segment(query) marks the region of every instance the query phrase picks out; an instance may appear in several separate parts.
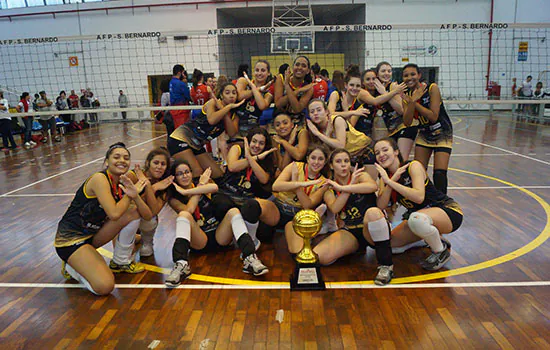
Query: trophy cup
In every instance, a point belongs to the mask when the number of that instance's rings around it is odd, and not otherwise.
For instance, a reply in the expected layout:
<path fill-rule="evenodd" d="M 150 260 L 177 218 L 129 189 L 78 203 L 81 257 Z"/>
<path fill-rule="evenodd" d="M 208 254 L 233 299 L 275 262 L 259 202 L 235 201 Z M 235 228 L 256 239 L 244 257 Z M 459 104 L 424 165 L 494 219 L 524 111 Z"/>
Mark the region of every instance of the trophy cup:
<path fill-rule="evenodd" d="M 320 266 L 317 254 L 311 249 L 311 239 L 318 234 L 322 226 L 322 220 L 318 213 L 313 210 L 300 210 L 295 216 L 293 220 L 293 226 L 294 230 L 304 241 L 304 246 L 300 252 L 295 256 L 296 264 L 294 273 L 290 278 L 291 290 L 325 290 L 326 288 L 320 270 Z"/>

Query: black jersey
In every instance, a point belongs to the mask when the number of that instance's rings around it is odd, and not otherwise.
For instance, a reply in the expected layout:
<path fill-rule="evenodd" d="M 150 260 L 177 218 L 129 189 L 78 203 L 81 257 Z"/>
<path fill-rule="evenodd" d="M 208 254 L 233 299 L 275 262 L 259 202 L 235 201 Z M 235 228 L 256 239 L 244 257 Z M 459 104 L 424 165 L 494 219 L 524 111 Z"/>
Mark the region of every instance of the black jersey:
<path fill-rule="evenodd" d="M 288 101 L 287 105 L 280 111 L 288 114 L 295 125 L 301 126 L 304 124 L 306 115 L 306 108 L 300 111 L 294 111 L 291 105 L 290 101 Z M 289 87 L 294 91 L 304 86 L 304 82 L 299 86 L 294 86 L 291 82 Z M 295 97 L 299 100 L 306 92 L 299 92 Z M 282 80 L 284 85 L 284 75 L 280 74 L 278 79 Z M 283 96 L 286 96 L 286 92 L 285 90 Z"/>
<path fill-rule="evenodd" d="M 427 207 L 454 207 L 455 201 L 445 194 L 437 189 L 426 174 L 426 179 L 424 184 L 425 188 L 425 195 L 424 200 L 420 205 L 406 198 L 395 190 L 392 193 L 392 200 L 404 206 L 407 210 L 409 214 L 411 213 Z M 412 188 L 412 178 L 410 172 L 412 161 L 409 161 L 404 164 L 409 164 L 407 171 L 402 174 L 398 182 L 399 183 L 404 186 Z"/>
<path fill-rule="evenodd" d="M 346 228 L 352 228 L 363 227 L 363 221 L 366 210 L 377 205 L 376 201 L 376 197 L 375 193 L 365 194 L 351 193 L 345 205 L 338 215 L 339 219 L 341 219 L 344 223 Z M 336 197 L 339 195 L 338 192 L 334 191 Z"/>
<path fill-rule="evenodd" d="M 427 141 L 431 143 L 435 143 L 442 140 L 452 138 L 453 129 L 452 128 L 452 124 L 443 104 L 441 100 L 439 116 L 437 122 L 431 122 L 427 117 L 420 115 L 416 110 L 415 113 L 414 118 L 419 120 L 419 132 L 425 139 Z M 433 86 L 433 82 L 418 102 L 424 107 L 429 109 L 431 100 L 430 96 L 430 92 Z M 407 94 L 412 94 L 412 92 L 408 90 Z"/>
<path fill-rule="evenodd" d="M 249 131 L 255 127 L 259 127 L 259 120 L 263 112 L 258 106 L 254 96 L 252 96 L 235 111 L 236 116 L 239 118 L 239 130 L 238 135 L 241 137 L 245 137 Z M 263 98 L 267 93 L 271 93 L 271 91 L 269 90 L 264 92 L 260 92 Z"/>
<path fill-rule="evenodd" d="M 403 125 L 403 120 L 402 115 L 400 115 L 396 112 L 388 101 L 379 106 L 377 111 L 378 115 L 382 118 L 388 131 L 390 135 L 394 133 L 400 129 Z M 376 90 L 372 97 L 376 97 L 381 94 Z M 387 90 L 391 83 L 386 87 Z"/>
<path fill-rule="evenodd" d="M 373 123 L 377 108 L 374 106 L 363 103 L 356 98 L 355 98 L 352 104 L 347 111 L 353 111 L 357 110 L 361 108 L 365 108 L 369 110 L 368 116 L 360 116 L 355 125 L 355 129 L 361 132 L 370 137 L 372 135 Z M 337 90 L 338 96 L 339 98 L 336 104 L 335 112 L 343 112 L 343 106 L 342 102 L 344 97 L 342 93 Z"/>
<path fill-rule="evenodd" d="M 212 202 L 210 194 L 202 194 L 200 196 L 198 204 L 193 216 L 195 220 L 204 232 L 208 232 L 214 230 L 216 230 L 219 225 L 219 221 L 216 219 L 215 215 L 214 206 Z M 183 196 L 176 191 L 173 197 L 182 203 L 187 204 L 191 196 Z"/>
<path fill-rule="evenodd" d="M 70 205 L 58 225 L 58 230 L 55 239 L 55 246 L 60 247 L 72 245 L 84 240 L 97 233 L 107 219 L 107 215 L 98 200 L 96 196 L 91 196 L 86 193 L 85 187 L 91 177 L 89 177 L 80 187 L 77 191 Z M 123 198 L 122 191 L 112 181 L 111 177 L 106 170 L 98 172 L 106 177 L 111 187 L 111 192 L 116 202 Z"/>
<path fill-rule="evenodd" d="M 224 193 L 230 196 L 235 200 L 243 202 L 247 199 L 256 197 L 265 199 L 269 198 L 272 194 L 267 185 L 261 184 L 256 176 L 250 167 L 237 172 L 231 172 L 227 170 L 225 173 L 217 182 L 221 193 Z M 244 149 L 237 145 L 233 147 L 239 147 L 240 151 L 239 159 L 244 159 Z"/>

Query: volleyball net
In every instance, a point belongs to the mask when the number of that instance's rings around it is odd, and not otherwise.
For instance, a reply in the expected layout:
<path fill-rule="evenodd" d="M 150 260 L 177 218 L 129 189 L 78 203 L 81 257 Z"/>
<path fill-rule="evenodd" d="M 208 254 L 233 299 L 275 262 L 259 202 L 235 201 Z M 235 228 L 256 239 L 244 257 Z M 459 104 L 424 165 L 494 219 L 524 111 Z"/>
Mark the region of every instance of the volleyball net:
<path fill-rule="evenodd" d="M 408 25 L 346 25 L 295 27 L 231 28 L 183 32 L 108 33 L 80 36 L 25 38 L 1 38 L 0 43 L 0 88 L 12 106 L 17 103 L 22 92 L 28 92 L 32 95 L 45 90 L 49 99 L 54 102 L 62 89 L 69 97 L 72 89 L 80 98 L 87 90 L 88 100 L 96 100 L 94 113 L 99 113 L 101 119 L 120 119 L 119 90 L 123 91 L 130 101 L 127 110 L 129 119 L 149 118 L 152 111 L 160 109 L 179 109 L 183 107 L 159 107 L 162 86 L 171 78 L 174 64 L 181 64 L 186 68 L 190 84 L 192 71 L 197 68 L 207 76 L 226 76 L 229 80 L 236 79 L 239 64 L 248 64 L 250 73 L 258 58 L 270 61 L 272 74 L 277 74 L 280 65 L 291 62 L 297 54 L 307 54 L 312 64 L 316 62 L 331 75 L 335 70 L 344 71 L 349 64 L 358 64 L 362 70 L 373 67 L 380 61 L 387 61 L 393 65 L 394 80 L 401 81 L 401 68 L 408 63 L 418 63 L 426 82 L 438 82 L 449 109 L 484 109 L 493 104 L 494 108 L 510 109 L 517 102 L 512 94 L 513 77 L 518 87 L 531 74 L 533 89 L 539 80 L 546 89 L 550 83 L 548 59 L 550 50 L 547 40 L 550 33 L 550 24 L 463 23 L 456 24 Z M 87 107 L 72 111 L 56 112 L 54 114 L 79 114 L 90 113 Z M 521 104 L 540 104 L 541 100 L 527 99 Z"/>

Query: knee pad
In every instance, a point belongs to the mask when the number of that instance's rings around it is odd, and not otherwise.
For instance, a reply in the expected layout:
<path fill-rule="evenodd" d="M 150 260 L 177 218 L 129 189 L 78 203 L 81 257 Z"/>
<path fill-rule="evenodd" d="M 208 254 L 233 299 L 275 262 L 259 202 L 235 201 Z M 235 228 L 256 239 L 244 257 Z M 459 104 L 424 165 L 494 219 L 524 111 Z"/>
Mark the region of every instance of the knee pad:
<path fill-rule="evenodd" d="M 237 205 L 232 201 L 230 197 L 224 194 L 215 194 L 212 199 L 212 204 L 214 208 L 214 215 L 219 222 L 221 222 L 229 210 L 233 208 L 237 208 Z"/>
<path fill-rule="evenodd" d="M 446 194 L 447 192 L 447 182 L 448 184 L 447 175 L 447 170 L 439 169 L 434 169 L 433 174 L 433 178 L 435 187 L 442 192 Z"/>
<path fill-rule="evenodd" d="M 140 222 L 139 228 L 141 232 L 146 232 L 146 233 L 155 231 L 158 225 L 158 218 L 159 217 L 155 216 L 150 220 L 149 221 L 141 219 Z"/>
<path fill-rule="evenodd" d="M 261 207 L 257 200 L 253 199 L 249 199 L 241 206 L 240 211 L 242 216 L 244 220 L 250 223 L 255 223 L 259 220 L 259 216 L 260 216 L 262 212 Z"/>
<path fill-rule="evenodd" d="M 428 215 L 421 213 L 415 212 L 410 215 L 407 223 L 412 232 L 416 235 L 422 238 L 425 238 L 425 236 L 430 234 L 433 223 L 433 220 Z"/>

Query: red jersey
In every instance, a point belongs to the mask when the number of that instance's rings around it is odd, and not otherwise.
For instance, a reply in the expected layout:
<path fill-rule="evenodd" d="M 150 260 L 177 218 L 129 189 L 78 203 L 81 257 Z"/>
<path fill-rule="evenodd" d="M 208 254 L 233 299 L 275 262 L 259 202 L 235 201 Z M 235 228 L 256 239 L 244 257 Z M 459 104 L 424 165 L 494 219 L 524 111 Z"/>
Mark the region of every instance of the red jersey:
<path fill-rule="evenodd" d="M 195 89 L 194 85 L 191 89 L 190 93 L 193 104 L 198 105 L 204 105 L 211 97 L 208 91 L 208 87 L 201 83 L 200 84 L 199 83 Z"/>
<path fill-rule="evenodd" d="M 325 101 L 328 93 L 328 86 L 327 82 L 320 78 L 316 78 L 314 81 L 315 85 L 313 87 L 313 94 L 312 99 L 320 99 L 324 101 Z"/>

